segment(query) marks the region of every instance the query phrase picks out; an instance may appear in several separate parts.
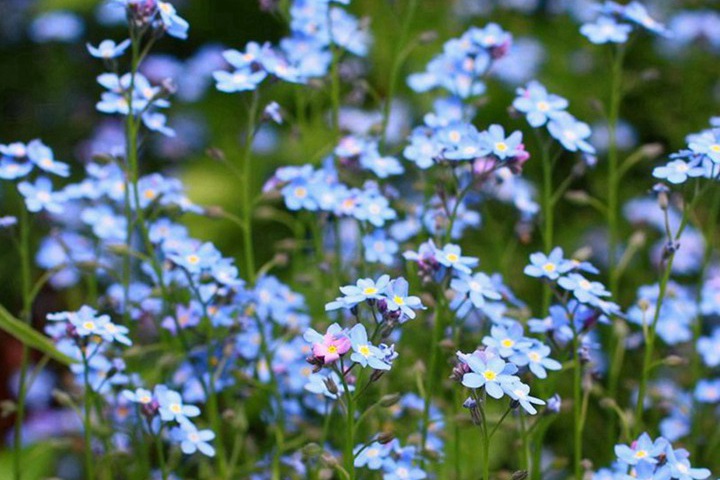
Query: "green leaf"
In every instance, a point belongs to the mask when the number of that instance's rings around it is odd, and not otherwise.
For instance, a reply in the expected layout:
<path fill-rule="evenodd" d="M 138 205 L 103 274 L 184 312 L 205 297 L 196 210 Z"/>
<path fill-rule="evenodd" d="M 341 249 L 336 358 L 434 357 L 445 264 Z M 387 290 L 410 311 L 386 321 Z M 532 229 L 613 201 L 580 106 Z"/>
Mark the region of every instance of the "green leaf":
<path fill-rule="evenodd" d="M 34 329 L 29 325 L 19 320 L 10 314 L 4 307 L 0 305 L 0 329 L 5 331 L 27 346 L 43 353 L 53 359 L 68 366 L 76 361 L 61 352 L 56 348 L 49 338 Z"/>

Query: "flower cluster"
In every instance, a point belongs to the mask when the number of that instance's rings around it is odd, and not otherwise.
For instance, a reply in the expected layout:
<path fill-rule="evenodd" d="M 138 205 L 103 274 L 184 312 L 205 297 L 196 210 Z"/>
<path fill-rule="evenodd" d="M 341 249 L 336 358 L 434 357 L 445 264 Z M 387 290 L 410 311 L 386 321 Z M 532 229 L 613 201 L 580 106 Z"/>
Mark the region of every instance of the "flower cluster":
<path fill-rule="evenodd" d="M 617 457 L 617 462 L 612 469 L 604 469 L 594 474 L 593 480 L 609 480 L 629 478 L 658 479 L 701 480 L 710 477 L 711 473 L 707 468 L 693 468 L 689 461 L 689 452 L 684 449 L 674 449 L 669 441 L 662 437 L 653 440 L 647 433 L 643 434 L 629 446 L 621 444 L 615 446 L 615 453 Z"/>

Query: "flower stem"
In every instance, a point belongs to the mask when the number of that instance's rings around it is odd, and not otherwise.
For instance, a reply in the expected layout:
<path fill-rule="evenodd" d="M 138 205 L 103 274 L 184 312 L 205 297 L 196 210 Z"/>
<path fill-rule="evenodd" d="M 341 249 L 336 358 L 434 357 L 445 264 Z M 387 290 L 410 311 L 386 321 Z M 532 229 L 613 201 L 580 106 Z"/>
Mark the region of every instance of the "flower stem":
<path fill-rule="evenodd" d="M 32 303 L 30 269 L 30 221 L 28 213 L 23 202 L 21 200 L 20 227 L 20 240 L 19 244 L 21 265 L 22 303 L 22 313 L 21 317 L 29 326 L 32 322 Z M 16 414 L 14 429 L 14 479 L 19 480 L 22 476 L 22 426 L 24 421 L 27 391 L 26 384 L 29 360 L 29 347 L 23 342 L 22 347 Z"/>
<path fill-rule="evenodd" d="M 91 413 L 92 391 L 89 380 L 89 361 L 86 351 L 82 349 L 84 387 L 84 416 L 83 420 L 84 440 L 85 466 L 85 472 L 87 480 L 94 480 L 94 457 L 92 449 L 92 426 Z"/>
<path fill-rule="evenodd" d="M 582 437 L 583 433 L 582 408 L 582 367 L 579 350 L 580 348 L 580 340 L 578 332 L 573 331 L 573 371 L 574 375 L 573 380 L 573 396 L 574 438 L 574 475 L 575 480 L 582 480 L 582 461 L 583 441 Z"/>
<path fill-rule="evenodd" d="M 432 401 L 432 393 L 436 390 L 437 365 L 440 354 L 440 343 L 443 332 L 446 303 L 444 295 L 444 289 L 441 285 L 439 289 L 437 308 L 435 314 L 435 322 L 433 330 L 431 345 L 430 362 L 427 372 L 427 384 L 425 388 L 425 392 L 420 450 L 423 456 L 426 447 L 430 420 L 430 409 Z"/>
<path fill-rule="evenodd" d="M 346 423 L 345 448 L 343 456 L 344 462 L 344 470 L 348 473 L 351 480 L 355 479 L 354 455 L 353 451 L 354 447 L 355 421 L 354 398 L 350 391 L 345 375 L 345 370 L 341 359 L 339 375 L 344 389 L 344 398 L 346 402 L 346 412 L 347 416 Z"/>
<path fill-rule="evenodd" d="M 618 223 L 619 213 L 618 209 L 619 201 L 618 195 L 620 178 L 617 139 L 616 131 L 619 117 L 619 113 L 622 96 L 622 68 L 625 49 L 620 45 L 613 55 L 612 65 L 610 99 L 608 118 L 608 196 L 607 209 L 609 236 L 609 247 L 608 258 L 610 290 L 614 298 L 617 298 L 620 277 L 614 274 L 617 257 L 617 249 L 619 238 L 619 227 Z"/>

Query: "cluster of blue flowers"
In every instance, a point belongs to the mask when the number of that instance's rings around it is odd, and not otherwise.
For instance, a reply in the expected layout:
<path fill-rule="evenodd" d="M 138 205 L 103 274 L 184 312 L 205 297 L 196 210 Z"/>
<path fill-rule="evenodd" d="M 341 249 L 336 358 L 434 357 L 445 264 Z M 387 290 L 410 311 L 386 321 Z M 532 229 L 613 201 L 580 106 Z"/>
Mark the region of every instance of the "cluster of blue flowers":
<path fill-rule="evenodd" d="M 655 334 L 677 354 L 694 347 L 693 382 L 647 379 L 654 368 L 678 364 L 677 356 L 643 366 L 641 384 L 634 394 L 640 413 L 632 426 L 618 397 L 611 399 L 627 439 L 646 428 L 641 407 L 658 407 L 660 439 L 643 434 L 633 444 L 615 446 L 616 463 L 591 475 L 593 479 L 705 480 L 711 472 L 690 466 L 689 453 L 670 444 L 691 434 L 699 415 L 720 403 L 720 380 L 711 373 L 720 366 L 720 270 L 712 267 L 712 231 L 688 224 L 688 203 L 680 206 L 669 187 L 657 185 L 652 199 L 634 199 L 625 205 L 625 218 L 639 229 L 642 223 L 664 237 L 648 250 L 662 275 L 658 283 L 642 286 L 625 314 L 613 300 L 618 290 L 594 279 L 600 272 L 582 253 L 571 259 L 551 243 L 552 211 L 577 171 L 556 192 L 552 185 L 554 161 L 570 153 L 591 167 L 600 148 L 589 125 L 568 112 L 569 102 L 532 78 L 543 51 L 492 22 L 448 41 L 422 72 L 409 75 L 406 82 L 414 93 L 440 92 L 418 125 L 410 123 L 408 106 L 389 98 L 382 113 L 343 105 L 343 81 L 361 77 L 372 40 L 366 22 L 348 13 L 349 0 L 291 0 L 286 6 L 289 35 L 276 44 L 249 42 L 241 50 L 209 45 L 184 62 L 149 53 L 163 35 L 186 40 L 190 27 L 171 3 L 158 0 L 110 0 L 109 6 L 128 27 L 128 39 L 87 43 L 87 51 L 108 69 L 96 79 L 103 90 L 95 109 L 112 116 L 80 150 L 85 161 L 81 179 L 55 186 L 53 177 L 69 178 L 71 171 L 41 140 L 0 145 L 0 178 L 14 183 L 27 211 L 43 215 L 53 227 L 41 240 L 34 262 L 48 273 L 41 280 L 57 290 L 89 292 L 82 308 L 49 314 L 44 331 L 67 361 L 81 399 L 60 397 L 63 409 L 83 414 L 66 430 L 85 433 L 86 473 L 92 478 L 93 455 L 135 454 L 142 445 L 157 444 L 132 471 L 150 478 L 174 478 L 173 469 L 186 475 L 273 480 L 292 475 L 355 480 L 357 468 L 386 480 L 433 479 L 436 464 L 461 453 L 463 406 L 483 435 L 483 478 L 489 480 L 491 438 L 508 415 L 517 418 L 528 470 L 538 479 L 543 436 L 562 408 L 560 375 L 573 372 L 574 466 L 579 480 L 586 413 L 603 380 L 617 394 L 612 362 L 642 345 L 652 361 Z M 197 123 L 181 116 L 167 117 L 173 95 L 188 103 L 199 99 L 212 82 L 221 93 L 252 92 L 241 168 L 236 169 L 220 150 L 209 153 L 229 166 L 242 182 L 241 215 L 192 203 L 181 180 L 140 168 L 140 146 L 150 139 L 164 156 L 178 158 L 205 143 Z M 313 87 L 328 82 L 332 139 L 309 161 L 278 168 L 254 198 L 254 155 L 277 146 L 275 135 L 295 113 L 273 101 L 260 106 L 260 90 L 276 80 Z M 546 250 L 531 254 L 523 273 L 543 283 L 542 311 L 536 312 L 516 297 L 499 273 L 481 272 L 477 246 L 465 241 L 468 230 L 481 228 L 499 202 L 512 205 L 518 243 L 529 244 L 538 221 L 546 226 Z M 687 147 L 653 170 L 653 177 L 680 189 L 693 181 L 697 192 L 720 178 L 720 121 L 714 118 L 709 129 L 687 136 Z M 521 131 L 505 127 L 498 118 L 475 121 L 491 75 L 516 87 L 510 116 L 522 115 L 537 135 L 546 175 L 541 208 L 534 184 L 522 175 L 531 156 Z M 579 31 L 594 44 L 625 44 L 633 30 L 644 29 L 667 39 L 670 31 L 637 2 L 623 5 L 607 0 Z M 189 214 L 232 220 L 243 233 L 245 260 L 227 257 L 214 243 L 192 236 L 182 218 Z M 256 269 L 253 247 L 254 206 L 263 202 L 264 219 L 279 220 L 295 234 L 275 257 Z M 44 18 L 37 28 L 58 40 L 71 18 Z M 414 370 L 398 368 L 412 356 L 409 337 L 423 346 Z M 28 227 L 24 213 L 0 218 L 0 227 Z M 452 351 L 456 358 L 450 382 L 442 383 L 443 367 Z M 669 274 L 700 276 L 701 286 L 672 281 Z M 506 411 L 492 429 L 496 404 L 487 398 L 506 401 Z M 626 268 L 637 245 L 631 242 L 619 263 Z M 418 393 L 387 393 L 413 381 Z M 613 359 L 601 347 L 609 341 L 599 333 L 613 335 Z M 138 366 L 138 354 L 154 364 L 153 372 Z M 340 295 L 327 303 L 329 286 L 339 286 Z M 18 397 L 33 397 L 21 379 Z M 614 332 L 597 332 L 598 324 L 613 324 Z M 282 9 L 276 2 L 261 2 L 264 9 Z M 608 213 L 611 205 L 596 201 L 597 210 Z M 616 252 L 609 252 L 607 264 L 617 266 Z M 364 95 L 364 78 L 352 95 Z M 299 92 L 297 111 L 306 108 Z M 606 143 L 619 143 L 614 131 Z"/>
<path fill-rule="evenodd" d="M 594 474 L 593 480 L 613 480 L 631 478 L 654 480 L 665 479 L 690 480 L 701 480 L 710 477 L 711 473 L 707 468 L 693 468 L 688 460 L 689 452 L 684 449 L 674 449 L 668 440 L 662 437 L 653 440 L 647 433 L 643 434 L 629 446 L 621 444 L 614 447 L 617 460 L 612 469 L 603 469 Z"/>

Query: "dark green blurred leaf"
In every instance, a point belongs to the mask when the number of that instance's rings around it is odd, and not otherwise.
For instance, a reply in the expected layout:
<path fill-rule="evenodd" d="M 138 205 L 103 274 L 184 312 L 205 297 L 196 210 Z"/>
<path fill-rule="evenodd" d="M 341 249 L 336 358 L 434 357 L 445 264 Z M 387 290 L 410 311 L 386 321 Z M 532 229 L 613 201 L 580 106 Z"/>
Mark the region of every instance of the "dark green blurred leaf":
<path fill-rule="evenodd" d="M 48 338 L 25 323 L 12 316 L 4 307 L 0 306 L 0 328 L 21 342 L 30 347 L 43 353 L 53 359 L 66 365 L 74 364 L 74 360 L 59 351 Z"/>

